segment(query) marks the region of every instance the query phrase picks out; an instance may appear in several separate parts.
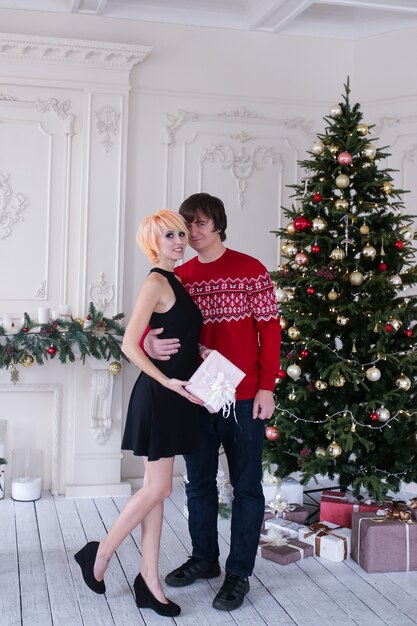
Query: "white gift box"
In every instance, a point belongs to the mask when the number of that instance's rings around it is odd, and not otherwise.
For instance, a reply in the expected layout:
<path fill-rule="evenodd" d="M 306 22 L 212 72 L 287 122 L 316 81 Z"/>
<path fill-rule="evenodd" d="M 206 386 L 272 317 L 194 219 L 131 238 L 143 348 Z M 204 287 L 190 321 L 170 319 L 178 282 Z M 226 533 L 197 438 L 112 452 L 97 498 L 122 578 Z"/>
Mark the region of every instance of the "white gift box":
<path fill-rule="evenodd" d="M 287 536 L 295 538 L 299 538 L 302 532 L 306 532 L 310 531 L 309 527 L 292 521 L 281 518 L 275 517 L 264 521 L 264 525 L 266 530 L 270 528 L 274 530 L 276 533 L 280 533 Z"/>
<path fill-rule="evenodd" d="M 340 562 L 346 559 L 350 555 L 351 549 L 351 530 L 347 528 L 338 526 L 328 521 L 321 521 L 308 527 L 304 530 L 300 530 L 299 539 L 314 546 L 315 551 L 315 555 L 334 562 Z"/>
<path fill-rule="evenodd" d="M 235 396 L 236 388 L 241 381 L 245 377 L 245 373 L 237 367 L 230 361 L 216 350 L 212 350 L 207 357 L 196 371 L 191 377 L 186 387 L 189 392 L 204 402 L 206 409 L 212 413 L 216 413 L 222 409 L 226 418 L 231 408 L 235 401 Z"/>
<path fill-rule="evenodd" d="M 280 488 L 280 498 L 285 501 L 290 503 L 295 504 L 303 505 L 303 486 L 299 482 L 291 478 L 282 481 Z"/>

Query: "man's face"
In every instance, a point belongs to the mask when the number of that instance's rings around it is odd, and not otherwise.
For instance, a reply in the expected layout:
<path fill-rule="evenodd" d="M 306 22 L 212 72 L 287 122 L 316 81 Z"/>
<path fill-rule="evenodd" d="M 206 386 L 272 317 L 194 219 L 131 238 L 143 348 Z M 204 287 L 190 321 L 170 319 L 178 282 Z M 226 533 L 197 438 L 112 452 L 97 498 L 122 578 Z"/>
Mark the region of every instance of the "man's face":
<path fill-rule="evenodd" d="M 188 223 L 189 233 L 189 244 L 197 253 L 209 251 L 212 247 L 216 247 L 219 243 L 220 239 L 220 235 L 214 226 L 213 220 L 202 214 L 197 214 L 196 218 L 193 222 Z"/>

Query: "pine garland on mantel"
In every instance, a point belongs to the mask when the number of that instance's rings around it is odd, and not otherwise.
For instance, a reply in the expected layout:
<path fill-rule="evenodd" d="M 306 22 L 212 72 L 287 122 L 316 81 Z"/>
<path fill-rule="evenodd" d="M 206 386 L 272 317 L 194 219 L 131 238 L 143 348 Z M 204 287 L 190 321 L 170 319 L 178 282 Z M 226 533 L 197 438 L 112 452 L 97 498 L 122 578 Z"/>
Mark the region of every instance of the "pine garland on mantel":
<path fill-rule="evenodd" d="M 81 318 L 59 318 L 46 324 L 41 324 L 30 319 L 29 315 L 25 313 L 21 328 L 14 334 L 8 333 L 0 324 L 0 368 L 9 368 L 16 373 L 16 366 L 21 365 L 29 368 L 35 361 L 39 366 L 49 359 L 58 358 L 61 363 L 73 362 L 78 358 L 84 363 L 87 356 L 108 360 L 113 359 L 119 362 L 124 356 L 121 351 L 121 339 L 124 334 L 124 328 L 119 321 L 125 317 L 124 313 L 120 313 L 110 318 L 105 317 L 102 312 L 96 309 L 93 303 L 90 303 L 85 323 Z M 77 354 L 73 353 L 76 348 Z"/>

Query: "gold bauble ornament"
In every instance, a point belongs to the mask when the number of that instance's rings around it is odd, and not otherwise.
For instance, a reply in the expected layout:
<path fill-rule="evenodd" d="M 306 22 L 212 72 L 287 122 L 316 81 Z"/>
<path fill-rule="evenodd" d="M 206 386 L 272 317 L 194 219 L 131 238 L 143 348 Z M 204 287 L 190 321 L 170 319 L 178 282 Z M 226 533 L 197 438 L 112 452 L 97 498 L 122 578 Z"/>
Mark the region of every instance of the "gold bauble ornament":
<path fill-rule="evenodd" d="M 335 178 L 335 183 L 338 188 L 343 189 L 347 188 L 349 186 L 350 180 L 348 176 L 344 174 L 340 174 Z"/>
<path fill-rule="evenodd" d="M 31 355 L 24 355 L 20 361 L 21 365 L 25 367 L 31 367 L 34 363 L 34 357 Z"/>
<path fill-rule="evenodd" d="M 362 152 L 365 157 L 370 159 L 374 159 L 376 155 L 377 150 L 375 146 L 371 143 L 367 143 L 363 148 Z"/>
<path fill-rule="evenodd" d="M 336 291 L 332 289 L 328 294 L 328 296 L 327 296 L 329 300 L 334 301 L 338 298 L 338 293 Z"/>
<path fill-rule="evenodd" d="M 315 218 L 314 218 L 311 223 L 311 230 L 315 233 L 321 233 L 327 230 L 328 225 L 326 220 L 319 216 Z"/>
<path fill-rule="evenodd" d="M 364 123 L 359 123 L 356 127 L 357 133 L 362 136 L 365 136 L 368 132 L 368 125 Z"/>
<path fill-rule="evenodd" d="M 77 318 L 73 318 L 73 321 L 78 323 L 81 327 L 82 328 L 84 328 L 84 319 L 79 317 L 75 317 Z"/>
<path fill-rule="evenodd" d="M 364 235 L 368 235 L 370 230 L 368 225 L 365 223 L 361 225 L 359 229 L 361 234 Z"/>
<path fill-rule="evenodd" d="M 400 234 L 401 238 L 405 241 L 411 241 L 414 237 L 414 230 L 408 226 L 403 226 L 405 227 L 400 228 Z"/>
<path fill-rule="evenodd" d="M 336 145 L 330 144 L 328 147 L 329 152 L 333 155 L 335 155 L 338 151 L 338 147 Z"/>
<path fill-rule="evenodd" d="M 116 375 L 120 374 L 122 370 L 122 366 L 120 362 L 114 361 L 115 362 L 111 362 L 108 366 L 108 370 L 110 374 L 115 376 Z"/>
<path fill-rule="evenodd" d="M 290 392 L 288 396 L 288 398 L 291 402 L 292 401 L 296 400 L 296 394 L 294 392 Z"/>
<path fill-rule="evenodd" d="M 287 256 L 289 258 L 293 257 L 297 254 L 298 250 L 297 246 L 293 243 L 292 242 L 288 243 L 286 247 L 286 251 L 285 256 Z"/>
<path fill-rule="evenodd" d="M 377 250 L 372 246 L 368 244 L 363 248 L 362 253 L 362 255 L 367 258 L 372 259 L 370 260 L 374 259 L 377 253 Z"/>
<path fill-rule="evenodd" d="M 329 444 L 327 448 L 327 452 L 329 453 L 331 457 L 336 458 L 338 458 L 342 453 L 342 449 L 340 445 L 334 440 Z"/>
<path fill-rule="evenodd" d="M 283 317 L 280 317 L 280 326 L 282 330 L 285 330 L 288 326 L 288 322 L 287 318 Z"/>
<path fill-rule="evenodd" d="M 301 333 L 299 329 L 295 326 L 291 326 L 287 331 L 288 335 L 291 340 L 296 340 L 300 337 Z"/>
<path fill-rule="evenodd" d="M 343 326 L 347 325 L 349 321 L 350 318 L 346 316 L 340 315 L 338 315 L 336 319 L 337 324 Z"/>
<path fill-rule="evenodd" d="M 323 391 L 327 389 L 328 386 L 326 382 L 320 379 L 318 379 L 314 384 L 315 388 L 319 391 Z"/>
<path fill-rule="evenodd" d="M 344 376 L 342 375 L 338 375 L 336 376 L 330 380 L 330 385 L 336 387 L 336 388 L 340 388 L 344 386 L 346 382 L 346 380 Z"/>
<path fill-rule="evenodd" d="M 322 457 L 326 455 L 326 449 L 322 447 L 317 447 L 315 450 L 315 456 L 319 458 L 320 457 Z M 417 439 L 417 432 L 416 434 L 416 441 Z"/>
<path fill-rule="evenodd" d="M 349 275 L 349 280 L 352 285 L 356 286 L 360 286 L 364 281 L 364 277 L 362 273 L 358 271 L 355 271 L 350 274 Z"/>
<path fill-rule="evenodd" d="M 407 391 L 410 389 L 411 385 L 411 381 L 406 375 L 402 374 L 393 381 L 397 388 L 403 391 Z"/>
<path fill-rule="evenodd" d="M 343 198 L 339 198 L 339 199 L 335 201 L 334 206 L 336 210 L 341 211 L 347 211 L 349 207 L 349 201 Z"/>
<path fill-rule="evenodd" d="M 281 251 L 286 257 L 286 250 L 288 245 L 288 241 L 283 241 L 280 246 Z"/>
<path fill-rule="evenodd" d="M 294 225 L 294 224 L 292 221 L 288 223 L 286 227 L 287 232 L 291 235 L 294 235 L 296 232 Z"/>
<path fill-rule="evenodd" d="M 345 252 L 342 248 L 338 247 L 336 247 L 336 248 L 332 250 L 329 256 L 330 256 L 330 258 L 336 261 L 340 261 L 344 260 L 345 256 L 346 256 Z"/>
<path fill-rule="evenodd" d="M 388 195 L 392 193 L 393 186 L 391 182 L 389 181 L 385 181 L 382 186 L 382 191 L 386 194 Z"/>

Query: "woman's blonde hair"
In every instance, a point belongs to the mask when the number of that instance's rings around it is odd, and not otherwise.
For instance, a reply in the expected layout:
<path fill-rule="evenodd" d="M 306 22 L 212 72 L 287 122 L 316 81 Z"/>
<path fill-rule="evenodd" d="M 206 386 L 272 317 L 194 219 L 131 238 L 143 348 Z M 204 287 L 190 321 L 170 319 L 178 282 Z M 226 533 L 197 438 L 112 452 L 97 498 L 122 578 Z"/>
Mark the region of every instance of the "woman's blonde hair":
<path fill-rule="evenodd" d="M 182 217 L 177 213 L 169 209 L 162 209 L 142 219 L 137 232 L 136 239 L 139 246 L 152 264 L 158 261 L 160 252 L 159 248 L 158 237 L 163 234 L 164 230 L 176 230 L 185 232 L 187 244 L 188 242 L 188 228 L 186 223 Z"/>

